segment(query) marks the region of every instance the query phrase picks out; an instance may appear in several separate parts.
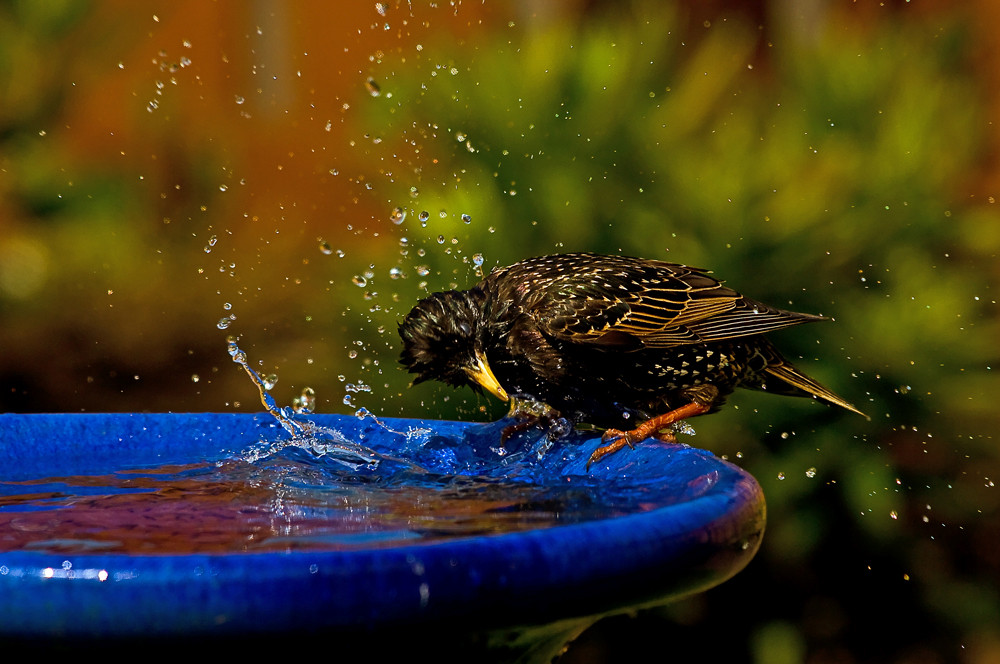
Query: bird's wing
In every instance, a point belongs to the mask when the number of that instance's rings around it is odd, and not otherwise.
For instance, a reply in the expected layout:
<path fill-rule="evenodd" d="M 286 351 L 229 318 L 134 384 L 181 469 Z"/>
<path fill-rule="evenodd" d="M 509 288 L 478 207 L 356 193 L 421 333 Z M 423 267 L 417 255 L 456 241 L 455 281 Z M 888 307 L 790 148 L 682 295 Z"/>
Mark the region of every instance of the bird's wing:
<path fill-rule="evenodd" d="M 645 261 L 634 267 L 615 265 L 610 270 L 598 265 L 552 279 L 532 300 L 527 310 L 547 333 L 566 341 L 626 348 L 651 347 L 662 348 L 755 335 L 822 318 L 773 308 L 748 299 L 696 268 L 655 261 Z"/>

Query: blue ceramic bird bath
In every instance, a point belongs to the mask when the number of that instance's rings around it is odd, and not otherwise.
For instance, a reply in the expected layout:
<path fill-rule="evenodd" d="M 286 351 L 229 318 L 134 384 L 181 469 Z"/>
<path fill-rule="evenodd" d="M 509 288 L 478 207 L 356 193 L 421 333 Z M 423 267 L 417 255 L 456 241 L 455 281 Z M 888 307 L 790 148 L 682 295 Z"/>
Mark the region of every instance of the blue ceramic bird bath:
<path fill-rule="evenodd" d="M 664 602 L 717 585 L 743 568 L 756 552 L 764 529 L 765 507 L 760 487 L 749 474 L 703 450 L 653 442 L 614 454 L 587 470 L 586 462 L 600 438 L 576 434 L 554 443 L 531 431 L 500 445 L 502 425 L 309 414 L 303 434 L 292 436 L 269 414 L 0 414 L 0 640 L 41 645 L 152 644 L 167 649 L 214 641 L 256 650 L 266 643 L 296 644 L 311 638 L 343 653 L 347 643 L 368 655 L 411 654 L 426 646 L 437 659 L 485 656 L 495 660 L 547 660 L 599 617 Z"/>

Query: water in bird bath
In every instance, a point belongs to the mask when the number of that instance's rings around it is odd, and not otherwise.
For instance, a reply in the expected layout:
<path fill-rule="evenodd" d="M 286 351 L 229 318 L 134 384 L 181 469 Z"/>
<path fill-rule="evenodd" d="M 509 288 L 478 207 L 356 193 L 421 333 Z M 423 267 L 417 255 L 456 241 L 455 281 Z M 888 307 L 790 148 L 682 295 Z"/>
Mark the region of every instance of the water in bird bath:
<path fill-rule="evenodd" d="M 50 474 L 45 463 L 39 471 L 0 482 L 0 550 L 60 553 L 190 554 L 327 550 L 384 547 L 549 527 L 647 510 L 690 497 L 682 493 L 655 500 L 633 485 L 624 488 L 581 472 L 565 472 L 553 483 L 553 467 L 565 468 L 586 458 L 576 434 L 553 443 L 538 431 L 528 431 L 508 441 L 506 449 L 496 446 L 504 421 L 487 424 L 380 419 L 373 416 L 323 416 L 277 407 L 240 349 L 231 342 L 230 355 L 252 377 L 273 420 L 261 428 L 269 433 L 253 444 L 234 449 L 220 444 L 216 452 L 155 463 L 131 460 L 122 453 L 100 469 L 79 474 Z M 709 488 L 711 483 L 690 486 L 691 496 Z M 182 434 L 195 438 L 206 434 L 194 427 Z"/>
<path fill-rule="evenodd" d="M 481 478 L 431 475 L 400 468 L 386 475 L 347 472 L 300 448 L 286 447 L 281 452 L 251 462 L 235 457 L 94 475 L 81 475 L 2 483 L 0 514 L 3 550 L 61 553 L 193 554 L 368 548 L 551 526 L 564 521 L 563 512 L 598 518 L 612 511 L 595 503 L 590 491 L 577 486 L 559 492 Z"/>

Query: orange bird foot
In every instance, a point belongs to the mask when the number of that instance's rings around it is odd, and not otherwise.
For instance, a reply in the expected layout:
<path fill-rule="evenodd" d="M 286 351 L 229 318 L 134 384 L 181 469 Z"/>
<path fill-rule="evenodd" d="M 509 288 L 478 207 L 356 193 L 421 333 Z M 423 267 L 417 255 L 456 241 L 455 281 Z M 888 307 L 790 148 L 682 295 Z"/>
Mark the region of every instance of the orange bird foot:
<path fill-rule="evenodd" d="M 665 442 L 676 442 L 676 435 L 665 428 L 674 423 L 698 415 L 704 414 L 710 410 L 710 405 L 692 402 L 679 408 L 652 418 L 642 423 L 634 429 L 627 431 L 615 429 L 607 429 L 602 436 L 602 442 L 607 444 L 600 446 L 593 452 L 587 463 L 587 468 L 602 458 L 620 450 L 627 445 L 631 448 L 637 443 L 653 437 Z"/>

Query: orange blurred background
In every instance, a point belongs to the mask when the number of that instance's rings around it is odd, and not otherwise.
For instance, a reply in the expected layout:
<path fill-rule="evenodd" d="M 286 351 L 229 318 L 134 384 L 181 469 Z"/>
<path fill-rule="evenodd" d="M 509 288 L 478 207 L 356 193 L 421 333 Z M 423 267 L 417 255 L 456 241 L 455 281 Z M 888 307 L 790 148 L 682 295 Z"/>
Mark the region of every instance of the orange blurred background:
<path fill-rule="evenodd" d="M 735 288 L 767 303 L 834 316 L 837 322 L 781 336 L 779 344 L 807 370 L 873 416 L 870 422 L 768 395 L 736 394 L 724 412 L 696 422 L 697 443 L 736 460 L 760 480 L 768 499 L 769 525 L 762 550 L 745 571 L 718 589 L 660 609 L 602 622 L 571 646 L 565 662 L 606 661 L 670 652 L 682 659 L 710 648 L 727 662 L 1000 662 L 1000 558 L 996 395 L 1000 166 L 1000 4 L 986 0 L 679 2 L 234 2 L 20 1 L 0 2 L 0 411 L 260 411 L 258 392 L 225 351 L 232 335 L 260 373 L 275 375 L 274 399 L 286 406 L 307 386 L 316 390 L 318 411 L 487 420 L 504 410 L 487 398 L 428 384 L 411 388 L 397 365 L 396 321 L 426 292 L 473 285 L 482 271 L 533 254 L 578 249 L 661 257 L 714 269 Z"/>

